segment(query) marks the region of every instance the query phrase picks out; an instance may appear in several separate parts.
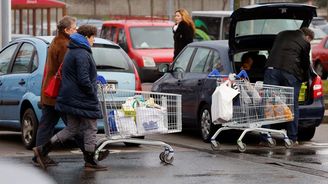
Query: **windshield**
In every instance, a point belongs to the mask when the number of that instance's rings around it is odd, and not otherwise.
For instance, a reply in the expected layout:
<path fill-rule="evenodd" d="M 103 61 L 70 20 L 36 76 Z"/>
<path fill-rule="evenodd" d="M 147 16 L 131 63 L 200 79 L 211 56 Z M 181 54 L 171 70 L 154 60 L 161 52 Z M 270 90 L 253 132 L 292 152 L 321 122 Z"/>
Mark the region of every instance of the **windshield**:
<path fill-rule="evenodd" d="M 253 35 L 268 35 L 277 34 L 282 31 L 287 30 L 295 30 L 300 28 L 303 21 L 304 20 L 286 19 L 258 19 L 254 20 L 250 20 L 242 21 L 237 22 L 236 28 L 235 37 Z"/>
<path fill-rule="evenodd" d="M 173 35 L 172 28 L 170 27 L 138 27 L 134 28 L 131 28 L 130 33 L 131 31 L 131 36 L 133 47 L 133 48 L 138 49 L 158 49 L 169 48 L 173 48 L 174 44 L 173 39 Z"/>
<path fill-rule="evenodd" d="M 106 47 L 100 46 L 102 47 L 97 46 L 96 47 L 92 47 L 93 56 L 97 66 L 97 69 L 101 70 L 105 70 L 109 69 L 113 70 L 114 69 L 123 70 L 127 70 L 129 69 L 129 65 L 127 64 L 127 60 L 124 56 L 122 51 L 118 48 Z"/>

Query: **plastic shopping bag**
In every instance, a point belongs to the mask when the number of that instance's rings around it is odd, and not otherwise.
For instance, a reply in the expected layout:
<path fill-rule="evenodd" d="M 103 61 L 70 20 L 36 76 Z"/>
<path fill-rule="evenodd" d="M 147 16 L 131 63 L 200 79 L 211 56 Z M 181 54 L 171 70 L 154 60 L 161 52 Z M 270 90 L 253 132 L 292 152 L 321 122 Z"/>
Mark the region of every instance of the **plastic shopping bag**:
<path fill-rule="evenodd" d="M 253 104 L 256 105 L 260 104 L 262 100 L 262 99 L 255 87 L 247 80 L 244 80 L 248 95 L 249 95 L 252 100 Z"/>
<path fill-rule="evenodd" d="M 168 120 L 167 115 L 168 117 L 167 110 L 165 109 L 151 108 L 141 107 L 137 107 L 136 110 L 136 119 L 138 134 L 142 135 L 143 134 L 153 133 L 155 132 L 160 133 L 164 133 L 168 131 Z"/>
<path fill-rule="evenodd" d="M 228 121 L 232 119 L 233 111 L 233 98 L 240 93 L 239 92 L 239 91 L 235 89 L 231 88 L 231 83 L 230 81 L 226 81 L 216 88 L 212 95 L 212 103 L 211 108 L 212 120 L 214 121 L 218 119 L 222 119 L 223 120 Z"/>
<path fill-rule="evenodd" d="M 276 118 L 281 119 L 286 119 L 288 122 L 293 121 L 294 118 L 292 112 L 288 106 L 284 103 L 279 103 L 275 105 L 274 106 L 274 113 Z"/>

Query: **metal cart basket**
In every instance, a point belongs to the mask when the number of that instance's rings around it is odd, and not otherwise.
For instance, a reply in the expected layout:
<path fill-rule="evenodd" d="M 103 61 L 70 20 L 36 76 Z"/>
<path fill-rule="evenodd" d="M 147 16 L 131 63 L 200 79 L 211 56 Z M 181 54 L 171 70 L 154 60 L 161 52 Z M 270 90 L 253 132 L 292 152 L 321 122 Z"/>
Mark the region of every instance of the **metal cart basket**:
<path fill-rule="evenodd" d="M 251 83 L 246 80 L 234 80 L 233 85 L 240 92 L 233 100 L 233 108 L 232 119 L 225 121 L 219 119 L 212 122 L 215 124 L 222 124 L 222 128 L 218 129 L 211 139 L 211 145 L 213 150 L 217 150 L 219 147 L 219 142 L 215 139 L 222 131 L 231 129 L 244 130 L 237 141 L 237 147 L 240 152 L 244 152 L 246 149 L 246 145 L 241 141 L 247 132 L 259 132 L 262 134 L 266 135 L 269 146 L 276 146 L 276 141 L 271 137 L 271 133 L 274 134 L 282 135 L 285 142 L 285 146 L 288 148 L 292 146 L 292 142 L 287 136 L 285 130 L 275 130 L 266 128 L 262 128 L 263 125 L 267 125 L 280 123 L 293 121 L 294 117 L 294 91 L 292 87 L 269 85 L 263 84 L 263 82 Z M 218 79 L 218 85 L 222 85 L 223 81 Z"/>
<path fill-rule="evenodd" d="M 96 158 L 100 150 L 104 148 L 107 144 L 118 143 L 120 142 L 125 143 L 151 145 L 160 146 L 164 147 L 164 151 L 159 154 L 160 160 L 166 163 L 172 163 L 174 158 L 173 156 L 174 152 L 173 148 L 169 145 L 161 141 L 150 140 L 146 140 L 138 138 L 133 138 L 157 133 L 162 134 L 181 132 L 182 128 L 181 107 L 181 95 L 164 93 L 159 93 L 143 91 L 124 90 L 118 89 L 112 89 L 110 84 L 98 84 L 98 97 L 100 102 L 103 115 L 104 129 L 106 136 L 98 141 L 98 147 L 96 151 Z"/>

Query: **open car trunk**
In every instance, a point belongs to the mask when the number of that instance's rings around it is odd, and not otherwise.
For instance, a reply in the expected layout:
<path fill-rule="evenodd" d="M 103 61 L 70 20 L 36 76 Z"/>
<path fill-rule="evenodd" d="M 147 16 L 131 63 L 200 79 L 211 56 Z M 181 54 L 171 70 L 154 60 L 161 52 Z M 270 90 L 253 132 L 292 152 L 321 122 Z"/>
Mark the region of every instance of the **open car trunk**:
<path fill-rule="evenodd" d="M 275 38 L 278 33 L 285 30 L 296 30 L 304 27 L 308 27 L 314 16 L 316 16 L 316 7 L 307 5 L 290 3 L 275 3 L 271 4 L 264 4 L 247 6 L 234 11 L 231 17 L 229 35 L 229 45 L 231 57 L 234 63 L 236 73 L 240 71 L 242 65 L 241 60 L 242 55 L 248 52 L 252 53 L 253 62 L 251 70 L 247 71 L 251 82 L 263 81 L 265 68 L 264 67 Z M 310 81 L 303 85 L 301 92 L 300 104 L 305 103 L 310 99 L 309 96 L 312 92 L 311 87 L 312 78 L 316 76 L 311 66 L 309 69 Z"/>

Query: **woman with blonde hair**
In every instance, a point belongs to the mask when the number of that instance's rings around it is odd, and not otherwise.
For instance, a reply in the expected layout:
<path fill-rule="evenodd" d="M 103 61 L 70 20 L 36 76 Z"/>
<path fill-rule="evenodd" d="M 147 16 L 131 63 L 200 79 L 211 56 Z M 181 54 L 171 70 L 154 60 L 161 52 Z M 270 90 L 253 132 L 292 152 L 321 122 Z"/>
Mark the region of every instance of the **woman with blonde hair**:
<path fill-rule="evenodd" d="M 174 59 L 175 59 L 185 46 L 194 41 L 193 40 L 193 39 L 195 31 L 195 26 L 187 10 L 183 9 L 179 9 L 175 11 L 175 20 L 176 24 L 173 26 L 174 42 Z"/>

